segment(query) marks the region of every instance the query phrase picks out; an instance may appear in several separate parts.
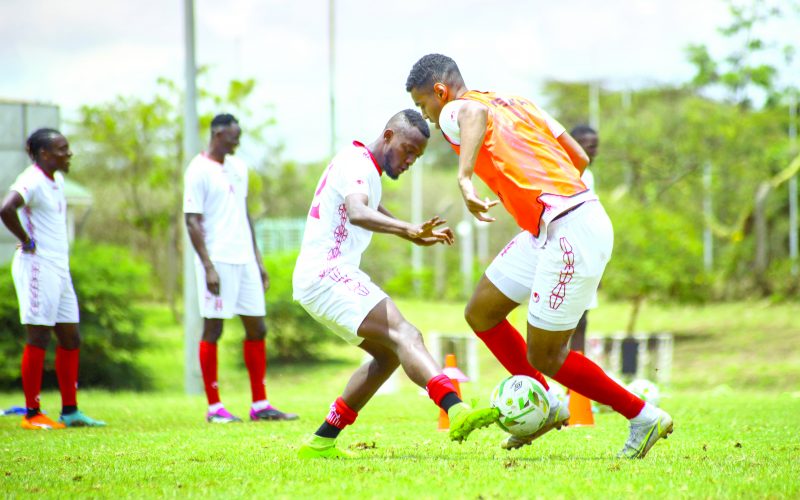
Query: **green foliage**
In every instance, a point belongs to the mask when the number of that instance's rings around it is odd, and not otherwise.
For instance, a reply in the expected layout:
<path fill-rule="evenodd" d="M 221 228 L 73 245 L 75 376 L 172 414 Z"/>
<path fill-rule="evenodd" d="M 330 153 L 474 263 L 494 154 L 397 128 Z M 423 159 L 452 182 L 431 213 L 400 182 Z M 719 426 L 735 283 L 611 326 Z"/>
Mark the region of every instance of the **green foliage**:
<path fill-rule="evenodd" d="M 265 266 L 270 277 L 270 288 L 266 294 L 268 336 L 267 341 L 269 358 L 280 361 L 312 361 L 320 357 L 320 346 L 332 338 L 332 334 L 307 314 L 292 298 L 292 275 L 297 255 L 294 251 L 276 254 L 266 255 L 264 259 Z"/>
<path fill-rule="evenodd" d="M 134 306 L 134 301 L 150 293 L 149 267 L 132 258 L 126 249 L 118 247 L 77 242 L 72 248 L 71 271 L 80 309 L 81 354 L 80 379 L 81 387 L 95 387 L 141 389 L 148 387 L 148 376 L 136 362 L 136 354 L 143 346 L 140 329 L 142 322 L 141 312 Z M 6 334 L 0 337 L 0 387 L 18 387 L 20 358 L 25 341 L 24 327 L 19 324 L 19 314 L 10 270 L 4 267 L 0 272 L 0 325 Z M 54 370 L 52 362 L 48 360 L 45 381 L 54 384 Z M 53 351 L 54 339 L 49 350 Z"/>

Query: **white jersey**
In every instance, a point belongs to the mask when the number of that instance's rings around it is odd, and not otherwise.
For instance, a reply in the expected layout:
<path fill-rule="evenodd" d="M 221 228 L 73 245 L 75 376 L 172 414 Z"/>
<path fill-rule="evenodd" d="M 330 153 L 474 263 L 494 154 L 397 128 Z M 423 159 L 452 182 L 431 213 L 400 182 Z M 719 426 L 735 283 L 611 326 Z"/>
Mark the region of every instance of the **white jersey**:
<path fill-rule="evenodd" d="M 252 234 L 247 215 L 248 168 L 243 161 L 231 155 L 227 155 L 223 165 L 203 154 L 199 154 L 191 162 L 184 173 L 184 192 L 183 209 L 184 213 L 202 214 L 203 218 L 204 241 L 211 261 L 233 264 L 245 264 L 255 259 Z"/>
<path fill-rule="evenodd" d="M 25 203 L 18 211 L 20 221 L 31 238 L 35 240 L 36 246 L 35 255 L 53 264 L 54 268 L 64 274 L 69 274 L 69 249 L 66 214 L 67 209 L 64 191 L 64 180 L 61 172 L 55 172 L 51 179 L 38 165 L 31 165 L 20 174 L 9 189 L 21 195 Z"/>
<path fill-rule="evenodd" d="M 368 206 L 376 211 L 380 203 L 382 193 L 381 180 L 382 170 L 368 149 L 361 143 L 355 141 L 338 153 L 329 164 L 318 183 L 307 219 L 301 249 L 295 268 L 293 278 L 294 293 L 297 298 L 331 272 L 335 272 L 338 266 L 359 267 L 362 255 L 371 241 L 372 231 L 353 225 L 348 218 L 344 200 L 350 194 L 363 194 L 368 196 Z"/>

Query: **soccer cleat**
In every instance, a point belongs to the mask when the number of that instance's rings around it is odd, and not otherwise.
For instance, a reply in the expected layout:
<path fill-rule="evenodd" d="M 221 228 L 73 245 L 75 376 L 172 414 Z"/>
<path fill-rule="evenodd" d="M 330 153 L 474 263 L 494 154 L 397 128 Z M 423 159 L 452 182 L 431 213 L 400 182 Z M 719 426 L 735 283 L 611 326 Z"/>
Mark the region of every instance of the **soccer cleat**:
<path fill-rule="evenodd" d="M 23 416 L 21 423 L 21 428 L 29 430 L 43 430 L 62 429 L 66 427 L 65 424 L 54 421 L 42 413 L 39 413 L 34 416 L 29 418 Z"/>
<path fill-rule="evenodd" d="M 648 451 L 654 445 L 658 439 L 662 438 L 666 439 L 673 431 L 673 423 L 670 415 L 661 409 L 655 408 L 657 414 L 652 421 L 642 424 L 636 424 L 632 422 L 630 426 L 630 435 L 623 448 L 616 457 L 618 458 L 644 458 Z"/>
<path fill-rule="evenodd" d="M 501 442 L 501 447 L 506 450 L 517 449 L 530 444 L 536 439 L 554 429 L 558 430 L 562 427 L 568 425 L 570 414 L 568 409 L 568 405 L 563 402 L 559 401 L 555 405 L 551 405 L 547 419 L 541 428 L 533 434 L 526 436 L 518 436 L 510 435 Z"/>
<path fill-rule="evenodd" d="M 341 450 L 336 447 L 335 438 L 326 438 L 312 434 L 300 448 L 298 452 L 298 458 L 305 459 L 330 458 L 341 459 L 352 458 L 352 454 L 344 450 Z"/>
<path fill-rule="evenodd" d="M 233 415 L 229 412 L 223 407 L 213 412 L 208 412 L 206 418 L 209 423 L 221 424 L 230 423 L 242 422 L 241 419 Z"/>
<path fill-rule="evenodd" d="M 270 405 L 266 408 L 257 411 L 251 408 L 250 413 L 250 421 L 268 420 L 297 420 L 299 416 L 293 413 L 285 413 Z"/>
<path fill-rule="evenodd" d="M 106 426 L 106 422 L 93 419 L 82 413 L 82 412 L 78 410 L 74 412 L 66 415 L 62 414 L 58 421 L 67 427 L 99 427 Z"/>
<path fill-rule="evenodd" d="M 468 405 L 462 402 L 455 405 L 448 410 L 448 416 L 450 420 L 450 427 L 449 436 L 451 440 L 461 442 L 467 439 L 471 432 L 480 428 L 486 427 L 497 421 L 499 417 L 499 410 L 496 408 L 472 408 Z"/>

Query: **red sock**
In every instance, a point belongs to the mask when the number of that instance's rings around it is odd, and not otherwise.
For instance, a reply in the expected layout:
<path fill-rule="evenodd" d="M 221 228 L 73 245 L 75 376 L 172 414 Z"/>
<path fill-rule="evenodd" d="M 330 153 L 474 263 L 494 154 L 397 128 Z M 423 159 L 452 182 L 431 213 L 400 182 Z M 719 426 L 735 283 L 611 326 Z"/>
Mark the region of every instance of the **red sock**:
<path fill-rule="evenodd" d="M 245 340 L 243 344 L 244 360 L 249 374 L 250 380 L 252 399 L 253 402 L 262 401 L 267 399 L 264 379 L 266 370 L 266 361 L 265 342 L 262 338 L 261 340 Z"/>
<path fill-rule="evenodd" d="M 199 348 L 199 355 L 200 365 L 209 406 L 220 402 L 217 378 L 217 344 L 201 340 Z"/>
<path fill-rule="evenodd" d="M 634 395 L 607 376 L 599 366 L 584 356 L 574 351 L 570 351 L 564 363 L 553 378 L 563 385 L 599 403 L 610 406 L 616 411 L 629 419 L 638 415 L 644 406 L 644 401 Z"/>
<path fill-rule="evenodd" d="M 26 402 L 26 408 L 35 409 L 40 408 L 39 396 L 40 394 L 46 350 L 26 343 L 23 353 L 21 367 L 22 384 Z"/>
<path fill-rule="evenodd" d="M 349 407 L 343 399 L 339 396 L 330 407 L 330 411 L 325 420 L 327 423 L 340 430 L 344 429 L 348 425 L 353 424 L 359 413 Z"/>
<path fill-rule="evenodd" d="M 437 406 L 441 406 L 442 399 L 448 394 L 451 393 L 457 394 L 456 390 L 450 378 L 444 374 L 440 374 L 428 380 L 426 386 L 429 396 Z"/>
<path fill-rule="evenodd" d="M 549 385 L 543 375 L 529 364 L 527 357 L 527 345 L 521 334 L 506 319 L 485 332 L 476 332 L 477 336 L 482 340 L 500 363 L 513 375 L 524 375 L 534 378 L 543 385 L 545 389 L 549 389 Z"/>
<path fill-rule="evenodd" d="M 58 381 L 62 399 L 62 406 L 77 406 L 76 396 L 78 379 L 79 365 L 79 349 L 65 349 L 60 346 L 56 348 L 55 365 Z"/>

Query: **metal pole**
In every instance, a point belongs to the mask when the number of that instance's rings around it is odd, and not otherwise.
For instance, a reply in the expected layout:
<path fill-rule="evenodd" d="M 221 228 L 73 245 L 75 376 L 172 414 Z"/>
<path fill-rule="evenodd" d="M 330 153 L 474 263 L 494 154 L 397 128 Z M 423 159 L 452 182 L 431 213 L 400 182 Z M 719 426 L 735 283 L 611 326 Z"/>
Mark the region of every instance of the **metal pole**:
<path fill-rule="evenodd" d="M 423 160 L 416 161 L 411 170 L 412 191 L 411 194 L 411 219 L 412 223 L 417 224 L 421 223 L 423 218 Z M 423 248 L 417 245 L 412 245 L 411 264 L 412 270 L 414 274 L 413 284 L 415 292 L 419 294 L 421 290 L 421 285 L 418 274 L 422 269 L 422 263 L 423 257 L 422 252 Z"/>
<path fill-rule="evenodd" d="M 329 117 L 330 121 L 330 139 L 329 152 L 331 158 L 336 153 L 336 127 L 335 98 L 335 5 L 335 0 L 329 0 L 329 55 L 329 97 L 330 113 Z"/>
<path fill-rule="evenodd" d="M 791 272 L 793 276 L 798 276 L 798 180 L 796 175 L 789 180 L 789 237 Z M 788 133 L 789 137 L 790 153 L 793 157 L 797 152 L 797 109 L 798 105 L 797 98 L 797 91 L 790 92 L 789 111 L 789 126 Z"/>
<path fill-rule="evenodd" d="M 198 353 L 202 324 L 199 311 L 194 264 L 194 250 L 188 237 L 188 233 L 184 228 L 183 235 L 184 314 L 184 336 L 185 366 L 184 370 L 185 390 L 187 394 L 201 394 L 203 389 Z M 187 161 L 200 151 L 200 140 L 198 132 L 198 117 L 196 103 L 196 76 L 194 22 L 194 0 L 184 0 L 185 44 L 185 84 L 184 105 L 183 156 Z"/>
<path fill-rule="evenodd" d="M 713 237 L 710 225 L 710 221 L 713 214 L 711 187 L 712 181 L 712 166 L 710 162 L 706 162 L 704 166 L 703 177 L 703 186 L 704 190 L 703 197 L 703 210 L 705 221 L 703 233 L 703 258 L 704 268 L 706 272 L 710 272 L 713 267 Z"/>

